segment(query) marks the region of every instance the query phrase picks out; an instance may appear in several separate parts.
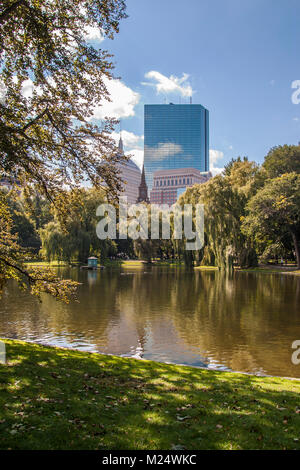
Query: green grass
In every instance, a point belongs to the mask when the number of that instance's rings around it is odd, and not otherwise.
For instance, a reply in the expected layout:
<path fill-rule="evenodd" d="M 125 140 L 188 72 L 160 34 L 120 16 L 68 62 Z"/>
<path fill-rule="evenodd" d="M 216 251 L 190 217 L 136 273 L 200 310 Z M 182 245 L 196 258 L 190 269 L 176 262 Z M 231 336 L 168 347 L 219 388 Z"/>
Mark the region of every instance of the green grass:
<path fill-rule="evenodd" d="M 122 264 L 122 260 L 113 260 L 107 259 L 102 262 L 102 264 L 103 266 L 108 267 L 120 267 Z"/>
<path fill-rule="evenodd" d="M 146 262 L 142 260 L 123 260 L 121 264 L 121 267 L 124 268 L 144 268 L 146 264 Z"/>
<path fill-rule="evenodd" d="M 163 260 L 165 261 L 159 260 L 155 260 L 153 261 L 154 265 L 159 266 L 167 266 L 171 267 L 178 266 L 184 266 L 184 262 L 179 260 Z"/>
<path fill-rule="evenodd" d="M 297 267 L 285 267 L 277 266 L 275 267 L 271 265 L 269 266 L 262 266 L 251 268 L 235 268 L 236 271 L 241 272 L 255 272 L 273 274 L 273 273 L 280 274 L 298 275 L 300 274 L 300 270 L 294 269 Z M 198 266 L 195 266 L 194 269 L 197 270 L 218 270 L 218 267 L 212 266 L 207 266 L 202 265 Z"/>
<path fill-rule="evenodd" d="M 103 262 L 104 265 L 108 267 L 122 267 L 126 268 L 135 267 L 145 267 L 145 265 L 149 264 L 144 260 L 140 260 L 136 259 L 138 260 L 107 260 Z M 177 261 L 168 260 L 162 261 L 157 259 L 153 259 L 151 265 L 156 266 L 167 266 L 171 267 L 178 266 L 184 266 L 184 262 L 176 260 Z"/>
<path fill-rule="evenodd" d="M 300 449 L 300 444 L 300 381 L 277 378 L 265 378 L 246 375 L 162 364 L 153 362 L 87 353 L 38 345 L 5 339 L 7 350 L 7 365 L 0 365 L 0 449 L 171 449 L 175 446 L 181 446 L 187 449 Z"/>
<path fill-rule="evenodd" d="M 277 266 L 279 267 L 269 266 L 261 266 L 263 267 L 248 268 L 238 269 L 238 271 L 243 272 L 251 272 L 272 273 L 281 274 L 294 275 L 298 275 L 300 274 L 300 270 L 294 269 L 296 268 L 285 267 Z"/>
<path fill-rule="evenodd" d="M 214 266 L 201 265 L 199 266 L 195 266 L 194 269 L 199 270 L 218 270 L 218 267 Z"/>
<path fill-rule="evenodd" d="M 70 263 L 62 261 L 57 261 L 55 260 L 50 262 L 44 261 L 38 261 L 26 262 L 25 264 L 30 267 L 30 266 L 32 267 L 36 266 L 37 267 L 58 267 L 69 266 Z"/>
<path fill-rule="evenodd" d="M 103 266 L 110 267 L 144 267 L 145 263 L 144 261 L 140 260 L 124 260 L 120 259 L 110 260 L 108 259 L 103 262 Z"/>

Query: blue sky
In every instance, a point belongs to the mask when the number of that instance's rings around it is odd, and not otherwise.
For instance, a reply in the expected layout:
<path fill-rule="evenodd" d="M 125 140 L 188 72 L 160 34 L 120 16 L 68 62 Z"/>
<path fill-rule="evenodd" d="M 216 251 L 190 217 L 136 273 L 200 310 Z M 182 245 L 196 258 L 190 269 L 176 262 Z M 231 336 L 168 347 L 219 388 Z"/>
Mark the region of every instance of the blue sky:
<path fill-rule="evenodd" d="M 113 53 L 116 66 L 115 76 L 121 77 L 121 82 L 111 83 L 112 103 L 109 110 L 121 119 L 126 151 L 133 153 L 136 160 L 141 164 L 143 156 L 143 105 L 168 102 L 187 103 L 191 94 L 194 103 L 200 103 L 210 110 L 210 145 L 213 168 L 220 168 L 233 157 L 246 155 L 251 159 L 261 163 L 271 146 L 286 144 L 297 144 L 300 140 L 300 105 L 292 102 L 293 89 L 291 84 L 300 78 L 300 0 L 185 0 L 127 0 L 127 11 L 129 18 L 121 22 L 120 32 L 113 41 L 105 38 L 100 45 Z M 99 115 L 108 109 L 104 106 Z"/>

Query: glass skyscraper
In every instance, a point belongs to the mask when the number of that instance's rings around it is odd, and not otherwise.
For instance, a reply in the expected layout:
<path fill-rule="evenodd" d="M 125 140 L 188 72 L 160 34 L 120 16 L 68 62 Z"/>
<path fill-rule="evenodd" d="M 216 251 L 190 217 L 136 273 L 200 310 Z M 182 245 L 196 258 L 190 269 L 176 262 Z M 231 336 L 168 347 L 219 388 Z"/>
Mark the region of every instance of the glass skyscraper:
<path fill-rule="evenodd" d="M 203 172 L 209 172 L 209 111 L 199 104 L 173 104 L 154 105 L 145 105 L 144 112 L 144 160 L 146 180 L 149 190 L 153 185 L 153 172 L 160 170 L 170 170 L 184 168 L 195 168 Z"/>

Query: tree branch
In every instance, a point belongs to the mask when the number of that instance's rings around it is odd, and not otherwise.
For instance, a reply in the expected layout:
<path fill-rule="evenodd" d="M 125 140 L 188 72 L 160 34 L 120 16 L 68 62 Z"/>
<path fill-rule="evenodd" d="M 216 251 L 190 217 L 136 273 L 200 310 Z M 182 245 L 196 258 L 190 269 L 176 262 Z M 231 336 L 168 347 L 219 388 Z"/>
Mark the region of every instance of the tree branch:
<path fill-rule="evenodd" d="M 48 113 L 48 108 L 46 108 L 43 112 L 38 115 L 23 127 L 22 129 L 23 133 L 25 131 L 34 124 L 46 114 Z"/>
<path fill-rule="evenodd" d="M 17 265 L 11 263 L 4 258 L 0 258 L 0 262 L 2 262 L 8 266 L 16 270 L 26 277 L 30 283 L 34 283 L 36 281 L 40 279 L 35 279 L 26 271 L 22 269 Z M 45 279 L 41 279 L 39 280 L 43 280 Z"/>
<path fill-rule="evenodd" d="M 2 23 L 7 20 L 12 12 L 20 6 L 22 5 L 28 7 L 29 7 L 27 1 L 25 0 L 18 0 L 5 9 L 0 15 L 0 23 Z"/>

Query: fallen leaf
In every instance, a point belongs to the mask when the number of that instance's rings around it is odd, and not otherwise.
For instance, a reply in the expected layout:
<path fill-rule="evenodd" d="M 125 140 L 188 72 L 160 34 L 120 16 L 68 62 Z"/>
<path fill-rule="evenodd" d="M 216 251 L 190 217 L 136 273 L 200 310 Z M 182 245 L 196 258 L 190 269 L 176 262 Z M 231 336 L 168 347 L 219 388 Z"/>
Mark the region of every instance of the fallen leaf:
<path fill-rule="evenodd" d="M 183 421 L 190 418 L 190 416 L 180 416 L 178 415 L 176 416 L 178 421 Z"/>

